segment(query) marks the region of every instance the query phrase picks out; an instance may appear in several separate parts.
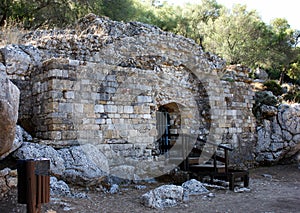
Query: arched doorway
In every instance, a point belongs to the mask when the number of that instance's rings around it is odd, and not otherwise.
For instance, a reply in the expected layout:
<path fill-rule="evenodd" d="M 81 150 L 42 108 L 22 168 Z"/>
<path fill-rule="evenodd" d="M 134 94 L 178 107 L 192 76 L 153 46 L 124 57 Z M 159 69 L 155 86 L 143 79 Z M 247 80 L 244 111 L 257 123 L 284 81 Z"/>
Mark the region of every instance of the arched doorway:
<path fill-rule="evenodd" d="M 156 117 L 157 139 L 157 144 L 159 149 L 159 153 L 162 154 L 168 154 L 168 152 L 176 142 L 176 140 L 178 137 L 181 126 L 181 115 L 177 104 L 175 103 L 168 103 L 170 104 L 163 105 L 159 107 L 157 112 L 156 113 Z"/>

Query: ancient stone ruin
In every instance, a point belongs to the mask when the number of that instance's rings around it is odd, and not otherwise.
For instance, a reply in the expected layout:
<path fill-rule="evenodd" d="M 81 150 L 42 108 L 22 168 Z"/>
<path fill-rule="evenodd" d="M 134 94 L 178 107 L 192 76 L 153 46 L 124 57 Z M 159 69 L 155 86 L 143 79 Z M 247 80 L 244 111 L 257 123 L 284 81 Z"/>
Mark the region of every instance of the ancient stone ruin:
<path fill-rule="evenodd" d="M 239 167 L 252 166 L 259 160 L 263 161 L 267 158 L 256 151 L 262 148 L 260 141 L 257 149 L 256 120 L 252 112 L 255 94 L 250 85 L 251 81 L 248 77 L 249 69 L 239 66 L 226 67 L 222 59 L 204 51 L 192 40 L 163 31 L 155 27 L 136 22 L 122 23 L 113 21 L 90 14 L 79 21 L 74 29 L 60 30 L 34 31 L 23 37 L 22 45 L 9 45 L 1 49 L 1 71 L 20 89 L 20 99 L 18 124 L 34 137 L 34 141 L 41 145 L 51 146 L 65 162 L 64 167 L 53 173 L 77 180 L 76 175 L 80 168 L 72 167 L 67 161 L 76 161 L 75 156 L 79 158 L 85 154 L 95 162 L 104 173 L 111 173 L 128 179 L 139 178 L 149 178 L 162 174 L 175 167 L 166 167 L 164 159 L 161 164 L 160 158 L 164 152 L 160 138 L 167 131 L 176 153 L 181 150 L 182 135 L 192 135 L 191 146 L 204 141 L 227 144 L 234 148 L 230 159 L 231 163 Z M 87 170 L 83 179 L 89 179 Z M 87 147 L 83 152 L 77 149 Z M 1 154 L 7 151 L 1 148 Z M 18 106 L 17 100 L 12 103 Z M 19 152 L 16 156 L 24 156 Z"/>

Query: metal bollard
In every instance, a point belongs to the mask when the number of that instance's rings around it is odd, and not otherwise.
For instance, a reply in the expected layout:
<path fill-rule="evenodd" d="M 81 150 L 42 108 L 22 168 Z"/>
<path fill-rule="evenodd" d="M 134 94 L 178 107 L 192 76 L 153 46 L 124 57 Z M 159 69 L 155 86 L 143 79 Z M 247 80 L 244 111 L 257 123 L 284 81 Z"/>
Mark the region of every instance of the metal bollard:
<path fill-rule="evenodd" d="M 41 213 L 41 204 L 50 202 L 50 178 L 49 174 L 50 166 L 50 159 L 29 159 L 27 160 L 19 160 L 17 165 L 18 179 L 18 203 L 27 204 L 27 213 Z"/>

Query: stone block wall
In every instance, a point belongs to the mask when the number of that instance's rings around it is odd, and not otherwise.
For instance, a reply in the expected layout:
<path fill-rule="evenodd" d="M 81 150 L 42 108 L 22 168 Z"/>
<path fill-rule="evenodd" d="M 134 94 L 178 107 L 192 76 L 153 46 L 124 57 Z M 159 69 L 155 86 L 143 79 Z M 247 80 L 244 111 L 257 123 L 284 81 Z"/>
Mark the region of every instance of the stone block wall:
<path fill-rule="evenodd" d="M 254 98 L 255 94 L 250 85 L 251 80 L 248 76 L 249 72 L 248 68 L 238 65 L 232 65 L 228 66 L 222 76 L 222 84 L 224 88 L 225 100 L 227 107 L 226 113 L 227 117 L 227 123 L 228 125 L 223 136 L 223 143 L 231 145 L 234 150 L 230 154 L 230 162 L 242 167 L 246 165 L 250 166 L 254 164 L 254 157 L 253 152 L 255 144 L 257 140 L 256 124 L 256 120 L 252 112 L 253 104 L 255 103 Z"/>
<path fill-rule="evenodd" d="M 177 108 L 179 115 L 176 122 L 173 117 L 173 121 L 177 126 L 179 132 L 189 134 L 201 134 L 209 125 L 203 116 L 200 119 L 200 114 L 208 114 L 208 97 L 200 97 L 207 93 L 200 83 L 190 71 L 175 66 L 161 67 L 164 72 L 143 68 L 131 68 L 124 65 L 120 66 L 115 66 L 83 62 L 75 60 L 50 60 L 45 62 L 42 69 L 34 72 L 32 95 L 34 101 L 33 120 L 36 125 L 36 136 L 56 147 L 70 146 L 86 142 L 97 144 L 146 144 L 149 148 L 154 149 L 157 138 L 156 113 L 160 106 L 168 105 Z M 174 113 L 170 109 L 170 114 L 174 117 Z"/>
<path fill-rule="evenodd" d="M 154 162 L 159 134 L 157 130 L 157 111 L 162 107 L 168 109 L 173 132 L 185 134 L 197 135 L 199 140 L 210 141 L 216 143 L 227 143 L 236 148 L 235 162 L 240 163 L 248 159 L 246 147 L 251 147 L 254 135 L 253 127 L 255 123 L 251 114 L 252 100 L 252 94 L 247 84 L 247 74 L 245 70 L 226 70 L 226 76 L 222 76 L 226 63 L 221 59 L 209 53 L 204 52 L 193 40 L 162 31 L 158 28 L 140 23 L 120 23 L 90 15 L 79 21 L 75 30 L 45 31 L 38 31 L 30 33 L 24 37 L 24 42 L 27 46 L 34 47 L 30 54 L 36 54 L 30 57 L 36 60 L 34 66 L 29 66 L 25 73 L 30 73 L 18 83 L 25 89 L 21 90 L 22 95 L 19 122 L 28 123 L 30 130 L 40 143 L 48 144 L 56 148 L 79 145 L 83 143 L 92 143 L 109 158 L 115 157 L 114 166 L 120 166 L 122 162 L 118 157 L 123 156 L 134 163 L 138 159 L 150 159 L 144 163 L 142 167 L 149 167 Z"/>

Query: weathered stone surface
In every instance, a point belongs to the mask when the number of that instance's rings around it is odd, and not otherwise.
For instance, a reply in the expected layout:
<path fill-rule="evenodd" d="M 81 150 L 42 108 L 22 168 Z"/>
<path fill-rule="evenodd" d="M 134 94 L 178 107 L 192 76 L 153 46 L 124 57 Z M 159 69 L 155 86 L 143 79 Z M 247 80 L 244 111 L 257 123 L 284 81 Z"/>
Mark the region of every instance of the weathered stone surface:
<path fill-rule="evenodd" d="M 85 193 L 81 192 L 75 192 L 70 190 L 70 188 L 67 183 L 62 180 L 59 180 L 55 177 L 50 177 L 50 195 L 53 196 L 53 195 L 60 196 L 64 196 L 76 198 L 87 198 L 87 196 Z"/>
<path fill-rule="evenodd" d="M 6 168 L 2 170 L 0 170 L 0 198 L 4 196 L 6 193 L 12 189 L 17 187 L 17 171 L 15 170 L 11 170 L 10 168 Z"/>
<path fill-rule="evenodd" d="M 136 168 L 134 166 L 126 165 L 119 165 L 121 166 L 117 166 L 111 169 L 110 174 L 114 176 L 119 177 L 126 180 L 134 180 L 134 179 L 136 172 Z"/>
<path fill-rule="evenodd" d="M 93 185 L 97 184 L 105 178 L 108 174 L 109 169 L 107 160 L 104 155 L 92 145 L 86 144 L 85 145 L 66 148 L 58 150 L 59 155 L 63 159 L 64 163 L 65 170 L 62 177 L 66 182 L 68 182 L 79 185 Z"/>
<path fill-rule="evenodd" d="M 30 55 L 29 55 L 20 48 L 20 46 L 16 45 L 7 45 L 7 46 L 1 49 L 0 50 L 4 58 L 6 66 L 6 71 L 8 75 L 26 76 L 27 75 L 29 71 L 29 67 L 32 62 Z"/>
<path fill-rule="evenodd" d="M 28 69 L 29 71 L 35 68 L 40 68 L 42 64 L 42 57 L 39 49 L 38 48 L 31 45 L 20 45 L 19 47 L 27 54 L 30 56 L 31 60 L 30 64 Z"/>
<path fill-rule="evenodd" d="M 46 158 L 50 159 L 50 170 L 51 174 L 58 176 L 60 176 L 64 174 L 65 170 L 64 160 L 55 149 L 49 146 L 43 145 L 42 145 L 35 143 L 24 142 L 22 146 L 15 152 L 14 151 L 14 156 L 18 159 L 24 160 L 27 159 L 33 159 Z"/>
<path fill-rule="evenodd" d="M 256 78 L 263 80 L 267 80 L 269 78 L 268 73 L 264 70 L 260 68 L 257 68 L 254 73 Z"/>
<path fill-rule="evenodd" d="M 278 106 L 278 108 L 271 107 L 267 107 L 261 106 L 266 109 L 261 111 L 268 111 L 268 116 L 265 117 L 265 120 L 262 120 L 262 125 L 258 127 L 258 140 L 256 146 L 256 151 L 257 155 L 256 160 L 259 162 L 277 162 L 286 158 L 290 158 L 297 154 L 300 150 L 300 129 L 299 125 L 300 121 L 300 105 L 298 104 L 289 105 L 283 104 Z"/>
<path fill-rule="evenodd" d="M 276 115 L 277 113 L 277 108 L 273 106 L 269 106 L 264 104 L 261 106 L 261 112 L 263 117 L 266 118 L 272 117 Z"/>
<path fill-rule="evenodd" d="M 296 104 L 292 105 L 280 105 L 278 108 L 278 120 L 280 124 L 282 129 L 287 130 L 292 134 L 299 134 L 300 132 L 300 124 L 299 126 L 300 120 L 300 104 Z"/>
<path fill-rule="evenodd" d="M 4 72 L 6 72 L 6 68 L 3 63 L 0 63 L 0 72 L 6 73 Z"/>
<path fill-rule="evenodd" d="M 164 185 L 157 188 L 146 193 L 147 194 L 142 195 L 141 202 L 146 206 L 151 208 L 162 209 L 169 207 L 175 206 L 180 202 L 184 201 L 184 190 L 181 186 L 171 185 Z"/>
<path fill-rule="evenodd" d="M 192 180 L 187 181 L 182 184 L 183 189 L 190 195 L 198 195 L 205 194 L 209 193 L 209 190 L 206 189 L 204 185 L 200 182 L 194 179 L 190 179 Z"/>
<path fill-rule="evenodd" d="M 71 192 L 69 187 L 64 181 L 60 180 L 59 180 L 55 177 L 50 177 L 50 195 L 54 195 L 67 196 L 71 196 Z"/>
<path fill-rule="evenodd" d="M 25 130 L 21 127 L 17 125 L 16 128 L 16 133 L 15 138 L 11 147 L 10 150 L 3 154 L 2 155 L 0 158 L 0 160 L 5 158 L 8 155 L 20 147 L 23 143 L 23 134 Z"/>
<path fill-rule="evenodd" d="M 0 72 L 0 130 L 1 128 L 0 135 L 0 159 L 3 154 L 4 154 L 9 152 L 12 148 L 14 141 L 15 138 L 16 124 L 18 116 L 19 97 L 20 93 L 17 87 L 8 79 L 6 74 L 2 72 Z"/>

